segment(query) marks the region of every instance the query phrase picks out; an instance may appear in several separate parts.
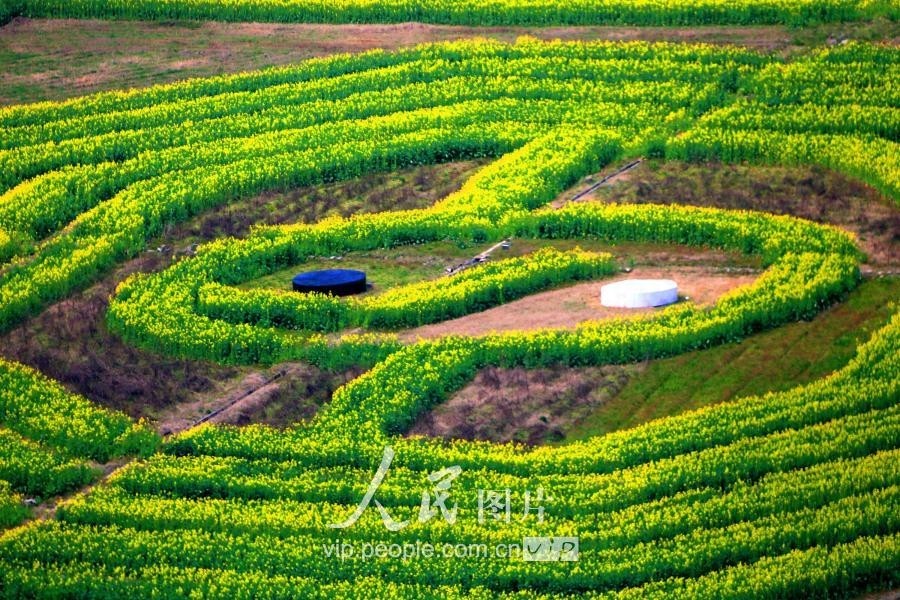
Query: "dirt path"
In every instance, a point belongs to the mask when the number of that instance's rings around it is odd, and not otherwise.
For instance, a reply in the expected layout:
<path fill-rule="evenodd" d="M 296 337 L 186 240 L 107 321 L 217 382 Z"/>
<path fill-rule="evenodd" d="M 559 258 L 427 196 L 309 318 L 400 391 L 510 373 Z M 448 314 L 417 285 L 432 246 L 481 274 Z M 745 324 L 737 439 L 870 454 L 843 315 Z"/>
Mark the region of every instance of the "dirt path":
<path fill-rule="evenodd" d="M 526 331 L 547 328 L 571 328 L 585 321 L 642 314 L 657 309 L 620 309 L 603 307 L 599 301 L 599 291 L 602 284 L 623 279 L 646 278 L 652 279 L 663 278 L 675 279 L 679 286 L 679 294 L 700 305 L 710 305 L 721 295 L 739 286 L 753 283 L 757 274 L 738 271 L 726 272 L 713 267 L 696 267 L 674 266 L 669 268 L 641 267 L 607 280 L 587 282 L 536 294 L 478 313 L 443 322 L 411 329 L 400 334 L 401 341 L 412 342 L 419 338 L 430 339 L 452 334 L 463 335 L 483 335 L 491 332 Z"/>
<path fill-rule="evenodd" d="M 73 490 L 66 494 L 49 498 L 32 507 L 32 513 L 28 518 L 18 525 L 4 530 L 0 530 L 0 540 L 14 536 L 19 531 L 37 522 L 54 519 L 59 506 L 73 498 L 88 494 L 95 488 L 105 482 L 117 472 L 135 460 L 131 458 L 119 458 L 105 464 L 89 463 L 101 471 L 101 475 L 93 482 L 83 487 Z"/>
<path fill-rule="evenodd" d="M 587 175 L 580 187 L 576 186 L 577 191 L 573 189 L 566 190 L 549 204 L 554 208 L 560 208 L 569 202 L 576 202 L 595 199 L 596 193 L 600 187 L 628 180 L 630 173 L 644 162 L 644 158 L 638 158 L 616 167 L 611 172 L 609 167 L 598 173 Z"/>

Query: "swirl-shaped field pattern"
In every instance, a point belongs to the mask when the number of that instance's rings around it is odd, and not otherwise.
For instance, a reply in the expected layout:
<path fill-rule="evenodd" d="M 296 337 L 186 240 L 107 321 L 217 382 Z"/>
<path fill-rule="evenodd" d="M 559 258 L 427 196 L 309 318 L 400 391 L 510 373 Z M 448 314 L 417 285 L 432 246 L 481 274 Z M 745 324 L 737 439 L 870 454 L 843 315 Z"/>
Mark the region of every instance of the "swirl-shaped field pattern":
<path fill-rule="evenodd" d="M 765 597 L 844 593 L 892 581 L 900 565 L 900 313 L 864 344 L 850 364 L 825 379 L 785 392 L 741 399 L 559 448 L 401 437 L 420 412 L 445 399 L 485 366 L 599 365 L 666 356 L 727 341 L 814 314 L 857 285 L 862 257 L 850 233 L 783 215 L 674 206 L 571 203 L 556 209 L 547 205 L 572 183 L 616 159 L 638 155 L 822 165 L 862 179 L 896 201 L 900 198 L 899 52 L 890 47 L 850 44 L 786 62 L 737 48 L 639 43 L 543 43 L 525 38 L 512 46 L 481 40 L 329 58 L 286 68 L 0 110 L 2 181 L 0 204 L 0 327 L 9 327 L 90 282 L 146 245 L 165 225 L 258 192 L 461 158 L 498 157 L 457 191 L 429 208 L 327 219 L 315 224 L 256 228 L 244 239 L 218 239 L 160 273 L 134 275 L 119 286 L 109 308 L 108 326 L 132 344 L 169 355 L 244 364 L 305 360 L 329 369 L 359 364 L 371 369 L 339 390 L 312 422 L 285 430 L 202 426 L 166 442 L 161 453 L 122 469 L 108 483 L 60 507 L 57 520 L 19 529 L 0 539 L 1 583 L 15 595 L 35 593 L 239 597 Z M 508 238 L 633 240 L 717 248 L 758 256 L 766 271 L 708 308 L 682 304 L 638 318 L 589 322 L 575 328 L 402 343 L 389 330 L 456 316 L 569 280 L 610 275 L 616 268 L 609 255 L 541 249 L 528 259 L 510 259 L 454 275 L 441 286 L 414 284 L 363 301 L 242 289 L 240 284 L 312 258 L 435 241 L 494 242 Z M 500 547 L 530 536 L 578 536 L 579 561 L 525 561 L 497 555 L 458 559 L 437 554 L 405 560 L 388 554 L 340 559 L 327 551 L 331 543 Z M 543 519 L 477 520 L 480 490 L 511 490 L 516 499 L 538 488 L 546 491 Z M 429 474 L 453 465 L 463 469 L 451 487 L 458 520 L 422 519 Z M 352 527 L 335 531 L 363 497 L 387 446 L 396 454 L 376 497 L 380 507 L 409 526 L 388 531 L 373 504 Z"/>

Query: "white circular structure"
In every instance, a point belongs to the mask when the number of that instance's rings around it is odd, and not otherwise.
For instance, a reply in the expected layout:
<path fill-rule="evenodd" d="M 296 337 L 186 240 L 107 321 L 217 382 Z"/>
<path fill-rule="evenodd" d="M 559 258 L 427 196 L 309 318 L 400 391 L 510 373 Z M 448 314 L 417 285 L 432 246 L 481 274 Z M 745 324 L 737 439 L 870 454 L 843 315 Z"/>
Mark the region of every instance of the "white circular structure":
<path fill-rule="evenodd" d="M 651 280 L 629 279 L 608 284 L 601 287 L 600 301 L 603 306 L 621 308 L 639 308 L 663 306 L 676 302 L 678 298 L 678 289 L 675 281 L 666 279 Z"/>

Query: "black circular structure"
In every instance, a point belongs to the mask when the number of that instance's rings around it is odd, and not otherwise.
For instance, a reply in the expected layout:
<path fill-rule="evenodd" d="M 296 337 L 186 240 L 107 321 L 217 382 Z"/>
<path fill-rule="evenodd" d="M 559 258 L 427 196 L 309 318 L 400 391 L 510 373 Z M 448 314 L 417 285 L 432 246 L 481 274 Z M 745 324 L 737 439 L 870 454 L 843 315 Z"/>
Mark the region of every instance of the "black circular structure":
<path fill-rule="evenodd" d="M 366 274 L 361 271 L 349 269 L 327 269 L 307 272 L 297 275 L 292 280 L 294 290 L 300 292 L 316 292 L 339 296 L 345 296 L 360 293 L 366 291 Z"/>

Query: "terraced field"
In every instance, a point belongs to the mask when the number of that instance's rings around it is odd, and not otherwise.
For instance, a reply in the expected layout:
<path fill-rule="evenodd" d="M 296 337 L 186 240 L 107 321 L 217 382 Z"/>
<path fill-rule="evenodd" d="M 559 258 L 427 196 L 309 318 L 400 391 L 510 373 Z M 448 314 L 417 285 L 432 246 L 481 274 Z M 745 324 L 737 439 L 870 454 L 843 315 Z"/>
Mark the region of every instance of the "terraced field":
<path fill-rule="evenodd" d="M 550 206 L 563 190 L 607 165 L 635 157 L 822 166 L 861 180 L 894 202 L 900 201 L 899 51 L 891 46 L 850 43 L 786 60 L 733 47 L 676 44 L 543 42 L 525 38 L 514 44 L 468 41 L 337 56 L 267 70 L 0 109 L 0 328 L 9 329 L 102 278 L 170 225 L 258 193 L 442 162 L 492 158 L 458 190 L 430 207 L 328 218 L 315 223 L 256 227 L 242 238 L 219 238 L 160 272 L 135 274 L 116 288 L 105 321 L 127 343 L 160 355 L 239 365 L 304 361 L 325 369 L 366 368 L 309 421 L 291 428 L 202 426 L 162 441 L 144 424 L 96 407 L 29 369 L 2 362 L 0 480 L 0 524 L 26 518 L 15 493 L 46 497 L 79 489 L 99 476 L 87 461 L 140 456 L 87 493 L 74 495 L 52 515 L 11 529 L 0 538 L 0 591 L 4 596 L 429 597 L 829 597 L 894 586 L 900 567 L 900 312 L 862 344 L 846 366 L 805 386 L 710 406 L 555 448 L 403 436 L 419 416 L 461 388 L 485 367 L 539 367 L 625 364 L 717 346 L 816 315 L 858 286 L 863 255 L 853 235 L 834 226 L 761 212 L 679 205 L 576 202 Z M 575 280 L 609 278 L 623 267 L 607 252 L 551 248 L 547 240 L 668 244 L 740 253 L 762 266 L 758 278 L 705 307 L 687 301 L 637 317 L 590 321 L 575 328 L 400 341 L 396 331 L 468 314 Z M 383 293 L 350 300 L 244 285 L 279 271 L 325 257 L 439 242 L 478 247 L 510 237 L 531 242 L 539 249 L 434 281 L 402 283 Z M 578 560 L 539 560 L 522 560 L 531 536 L 579 539 Z M 509 513 L 496 509 L 506 490 Z"/>

